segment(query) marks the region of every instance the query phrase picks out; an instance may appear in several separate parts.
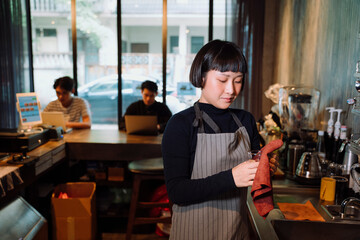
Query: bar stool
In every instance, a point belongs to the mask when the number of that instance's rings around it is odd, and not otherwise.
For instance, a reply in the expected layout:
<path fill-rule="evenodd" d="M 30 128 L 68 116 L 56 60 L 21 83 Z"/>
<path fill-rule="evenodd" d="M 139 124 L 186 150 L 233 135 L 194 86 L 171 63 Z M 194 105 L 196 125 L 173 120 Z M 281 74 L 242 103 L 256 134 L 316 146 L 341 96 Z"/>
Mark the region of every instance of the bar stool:
<path fill-rule="evenodd" d="M 148 224 L 157 223 L 171 223 L 171 217 L 162 217 L 164 216 L 156 217 L 136 217 L 136 212 L 138 208 L 147 208 L 162 207 L 171 208 L 171 203 L 167 202 L 139 202 L 139 194 L 141 183 L 142 181 L 156 179 L 164 180 L 163 163 L 163 158 L 150 158 L 152 159 L 147 159 L 135 161 L 129 163 L 128 168 L 133 174 L 133 185 L 128 222 L 126 236 L 126 240 L 131 240 L 131 237 L 134 225 Z"/>

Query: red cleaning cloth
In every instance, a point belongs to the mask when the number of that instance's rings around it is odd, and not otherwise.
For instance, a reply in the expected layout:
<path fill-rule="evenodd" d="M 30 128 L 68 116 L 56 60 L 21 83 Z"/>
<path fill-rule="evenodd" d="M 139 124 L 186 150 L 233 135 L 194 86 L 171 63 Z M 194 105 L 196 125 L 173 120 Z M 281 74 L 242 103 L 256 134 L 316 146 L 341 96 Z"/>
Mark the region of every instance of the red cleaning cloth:
<path fill-rule="evenodd" d="M 271 183 L 269 161 L 268 154 L 282 146 L 283 142 L 280 138 L 272 141 L 266 145 L 261 149 L 261 156 L 259 164 L 252 187 L 251 193 L 255 207 L 260 215 L 265 218 L 268 213 L 274 208 L 273 205 L 272 187 Z"/>

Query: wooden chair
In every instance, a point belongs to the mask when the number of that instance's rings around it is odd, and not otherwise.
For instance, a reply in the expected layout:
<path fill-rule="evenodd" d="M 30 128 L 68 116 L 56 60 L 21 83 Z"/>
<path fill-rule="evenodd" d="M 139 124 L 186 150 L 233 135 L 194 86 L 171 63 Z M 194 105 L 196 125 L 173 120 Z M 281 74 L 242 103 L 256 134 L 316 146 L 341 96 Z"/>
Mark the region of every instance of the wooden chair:
<path fill-rule="evenodd" d="M 135 161 L 129 163 L 128 168 L 133 175 L 133 185 L 128 222 L 126 236 L 126 240 L 131 240 L 131 237 L 133 230 L 134 225 L 148 224 L 159 223 L 171 223 L 171 217 L 162 217 L 164 216 L 156 217 L 136 217 L 136 212 L 138 208 L 147 208 L 162 207 L 171 208 L 171 202 L 139 202 L 139 194 L 141 183 L 142 181 L 151 180 L 155 179 L 164 180 L 163 165 L 163 158 L 150 158 L 152 159 L 147 159 Z"/>

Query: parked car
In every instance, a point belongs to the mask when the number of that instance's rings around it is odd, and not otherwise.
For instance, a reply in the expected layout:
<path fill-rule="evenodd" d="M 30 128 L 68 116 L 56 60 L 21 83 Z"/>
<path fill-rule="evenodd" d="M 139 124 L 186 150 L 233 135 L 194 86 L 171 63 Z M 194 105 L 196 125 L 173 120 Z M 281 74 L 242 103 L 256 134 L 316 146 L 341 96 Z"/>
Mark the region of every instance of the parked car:
<path fill-rule="evenodd" d="M 93 123 L 117 123 L 118 117 L 117 113 L 118 99 L 118 75 L 115 74 L 100 78 L 78 88 L 78 96 L 85 99 L 89 102 L 91 110 Z M 160 85 L 158 80 L 154 78 L 140 75 L 122 74 L 122 116 L 130 104 L 138 100 L 142 99 L 141 94 L 141 83 L 146 80 L 154 81 Z M 186 108 L 173 96 L 167 96 L 167 101 L 169 101 L 169 107 L 172 112 L 177 112 L 181 109 Z M 159 89 L 159 96 L 155 99 L 158 101 L 162 101 L 161 94 L 163 90 Z M 171 94 L 174 90 L 169 89 L 166 94 Z"/>

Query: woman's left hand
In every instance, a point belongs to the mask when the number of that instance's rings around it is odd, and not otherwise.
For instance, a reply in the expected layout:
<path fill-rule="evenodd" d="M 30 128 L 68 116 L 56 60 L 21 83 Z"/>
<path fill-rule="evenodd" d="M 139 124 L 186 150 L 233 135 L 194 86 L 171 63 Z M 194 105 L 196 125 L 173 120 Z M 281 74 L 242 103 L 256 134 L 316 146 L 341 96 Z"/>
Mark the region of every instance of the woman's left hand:
<path fill-rule="evenodd" d="M 268 156 L 270 160 L 269 161 L 270 171 L 271 175 L 274 175 L 275 171 L 276 172 L 279 165 L 278 158 L 279 158 L 278 154 L 277 154 L 273 152 L 271 153 L 269 153 Z"/>

